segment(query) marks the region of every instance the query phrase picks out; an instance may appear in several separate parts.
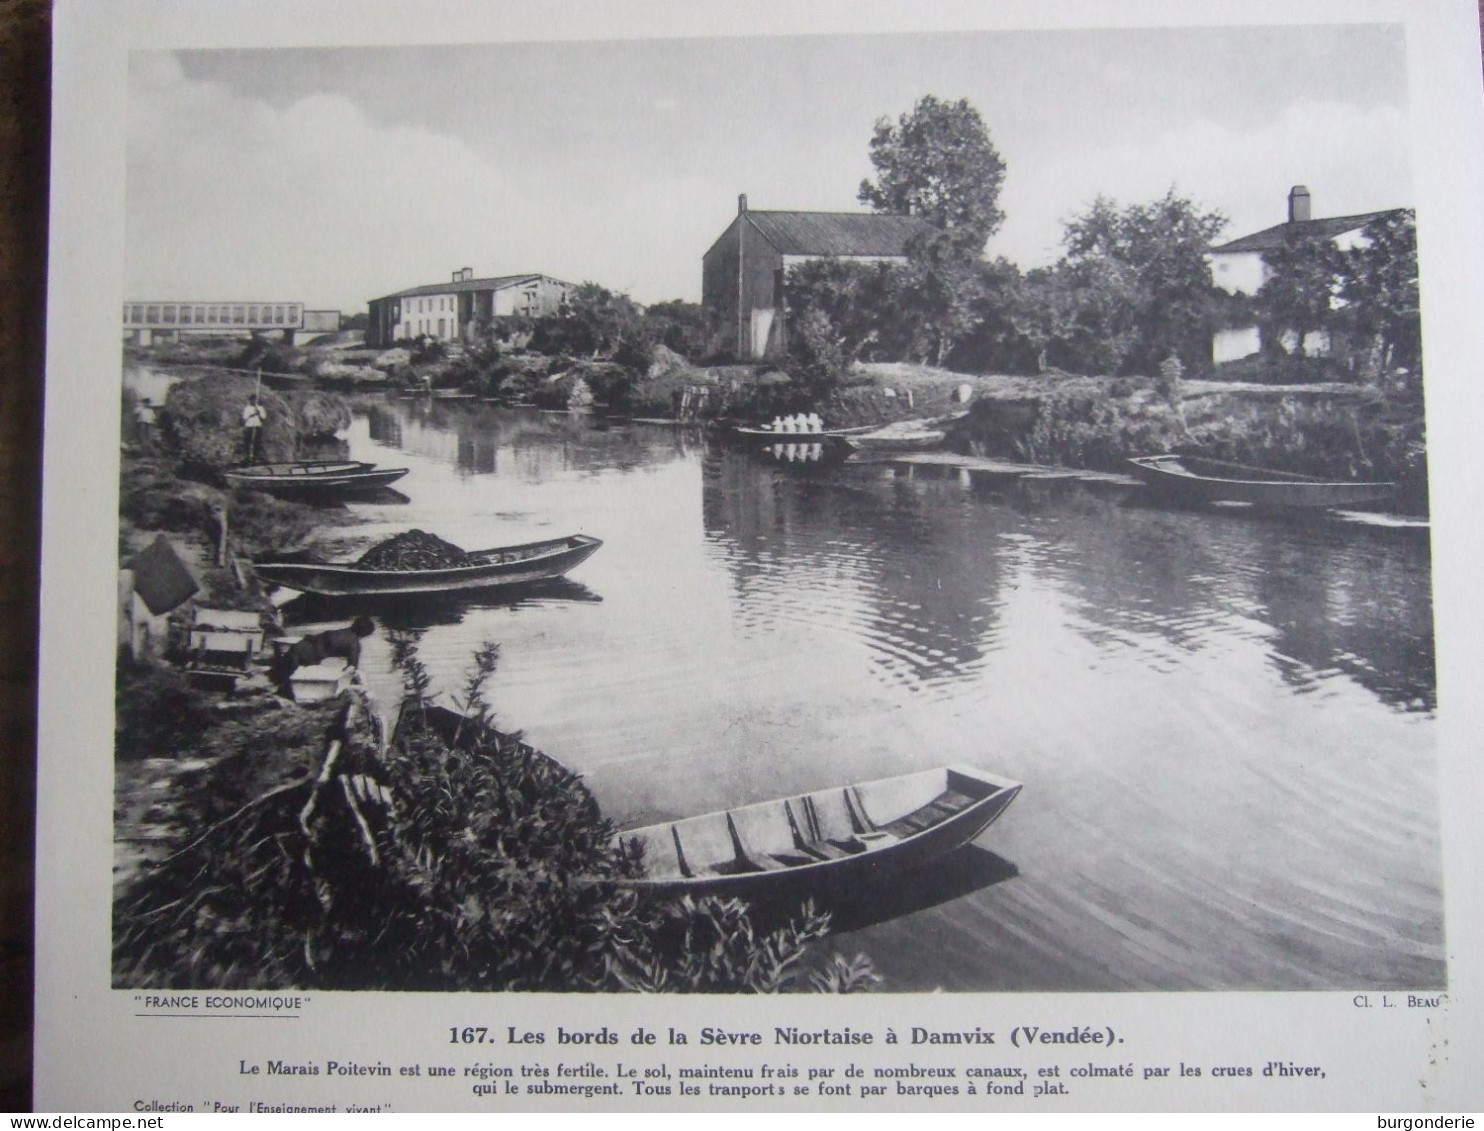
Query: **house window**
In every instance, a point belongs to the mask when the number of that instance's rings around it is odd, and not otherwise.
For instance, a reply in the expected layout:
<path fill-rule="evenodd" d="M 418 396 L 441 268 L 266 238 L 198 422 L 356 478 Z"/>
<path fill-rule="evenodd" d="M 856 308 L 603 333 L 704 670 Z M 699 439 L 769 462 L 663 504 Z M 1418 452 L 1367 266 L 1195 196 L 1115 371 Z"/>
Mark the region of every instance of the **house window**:
<path fill-rule="evenodd" d="M 176 307 L 173 305 L 168 305 L 163 308 L 163 321 L 167 323 L 172 323 L 176 322 Z"/>
<path fill-rule="evenodd" d="M 156 305 L 150 305 L 147 311 L 147 321 L 152 324 L 159 322 L 160 308 Z"/>
<path fill-rule="evenodd" d="M 136 323 L 140 323 L 144 321 L 144 307 L 141 305 L 134 305 L 132 309 L 132 321 Z"/>
<path fill-rule="evenodd" d="M 239 305 L 232 306 L 232 324 L 239 325 L 244 323 L 246 318 L 246 308 Z"/>
<path fill-rule="evenodd" d="M 204 324 L 206 320 L 206 308 L 203 306 L 195 306 L 193 314 L 193 320 L 195 324 Z"/>

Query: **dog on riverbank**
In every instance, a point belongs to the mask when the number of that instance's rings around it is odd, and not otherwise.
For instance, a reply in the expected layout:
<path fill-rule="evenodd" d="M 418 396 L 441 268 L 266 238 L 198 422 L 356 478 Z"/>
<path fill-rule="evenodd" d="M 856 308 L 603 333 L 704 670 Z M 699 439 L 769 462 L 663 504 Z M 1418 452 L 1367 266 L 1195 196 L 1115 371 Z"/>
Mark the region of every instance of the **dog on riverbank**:
<path fill-rule="evenodd" d="M 375 630 L 375 623 L 369 617 L 359 616 L 347 627 L 305 636 L 290 647 L 280 661 L 278 675 L 280 681 L 288 679 L 298 668 L 316 665 L 327 659 L 338 657 L 344 659 L 351 668 L 359 668 L 362 639 L 371 635 Z"/>

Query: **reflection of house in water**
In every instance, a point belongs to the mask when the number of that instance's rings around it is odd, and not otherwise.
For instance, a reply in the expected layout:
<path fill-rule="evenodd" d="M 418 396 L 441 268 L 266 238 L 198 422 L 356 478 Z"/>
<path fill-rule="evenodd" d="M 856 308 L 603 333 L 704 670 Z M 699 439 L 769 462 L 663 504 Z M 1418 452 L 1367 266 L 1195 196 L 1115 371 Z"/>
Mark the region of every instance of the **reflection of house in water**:
<path fill-rule="evenodd" d="M 641 468 L 684 456 L 687 450 L 683 436 L 664 430 L 598 429 L 591 419 L 523 410 L 517 412 L 464 402 L 445 405 L 419 399 L 372 407 L 367 411 L 370 439 L 402 450 L 449 463 L 464 474 L 492 474 L 498 472 L 502 455 L 515 470 L 535 483 L 564 472 L 619 468 Z"/>
<path fill-rule="evenodd" d="M 386 406 L 372 405 L 367 411 L 370 438 L 374 441 L 401 448 L 403 444 L 402 417 L 396 410 Z"/>
<path fill-rule="evenodd" d="M 1337 523 L 1306 524 L 1265 518 L 1131 508 L 1110 510 L 1097 522 L 1067 527 L 1056 555 L 1067 590 L 1077 599 L 1077 631 L 1104 651 L 1142 651 L 1157 670 L 1179 664 L 1170 651 L 1194 655 L 1242 637 L 1261 647 L 1283 681 L 1302 693 L 1338 675 L 1352 680 L 1391 706 L 1432 710 L 1436 703 L 1427 543 L 1405 532 L 1373 530 Z"/>
<path fill-rule="evenodd" d="M 1372 530 L 1339 523 L 1299 524 L 1262 518 L 1121 506 L 1108 497 L 1075 493 L 1060 483 L 1002 484 L 996 497 L 951 474 L 844 468 L 815 477 L 768 470 L 736 453 L 721 453 L 707 464 L 702 511 L 709 541 L 723 554 L 742 608 L 762 626 L 793 620 L 859 637 L 890 676 L 915 687 L 972 676 L 1012 637 L 1069 629 L 1104 655 L 1110 676 L 1126 664 L 1145 672 L 1172 673 L 1240 654 L 1252 673 L 1265 666 L 1298 693 L 1338 681 L 1353 682 L 1392 707 L 1431 710 L 1435 703 L 1427 543 L 1405 532 Z"/>
<path fill-rule="evenodd" d="M 816 478 L 759 473 L 759 465 L 740 453 L 724 450 L 706 461 L 702 514 L 709 541 L 723 553 L 744 613 L 755 612 L 760 624 L 788 618 L 790 609 L 817 631 L 839 631 L 861 639 L 890 678 L 918 686 L 971 675 L 995 643 L 1001 573 L 991 544 L 985 544 L 983 528 L 943 513 L 913 485 L 873 469 L 862 476 Z"/>
<path fill-rule="evenodd" d="M 1260 553 L 1267 559 L 1256 575 L 1257 590 L 1268 620 L 1275 630 L 1274 660 L 1287 681 L 1307 691 L 1331 673 L 1340 672 L 1391 705 L 1414 710 L 1436 710 L 1435 653 L 1425 541 L 1410 534 L 1349 528 L 1341 534 L 1346 544 L 1307 553 L 1298 567 L 1288 546 L 1271 542 L 1260 544 Z"/>

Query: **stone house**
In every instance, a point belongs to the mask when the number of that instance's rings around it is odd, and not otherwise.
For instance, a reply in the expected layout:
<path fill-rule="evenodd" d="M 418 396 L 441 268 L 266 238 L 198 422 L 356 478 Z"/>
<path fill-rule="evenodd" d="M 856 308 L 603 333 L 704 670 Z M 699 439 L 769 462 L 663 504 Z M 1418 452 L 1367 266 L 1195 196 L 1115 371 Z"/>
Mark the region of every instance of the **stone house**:
<path fill-rule="evenodd" d="M 781 356 L 786 346 L 784 283 L 788 267 L 814 259 L 827 258 L 861 262 L 906 260 L 909 239 L 928 228 L 924 221 L 907 215 L 792 211 L 749 211 L 746 194 L 740 195 L 737 216 L 703 256 L 702 304 L 717 331 L 714 347 L 743 361 Z"/>

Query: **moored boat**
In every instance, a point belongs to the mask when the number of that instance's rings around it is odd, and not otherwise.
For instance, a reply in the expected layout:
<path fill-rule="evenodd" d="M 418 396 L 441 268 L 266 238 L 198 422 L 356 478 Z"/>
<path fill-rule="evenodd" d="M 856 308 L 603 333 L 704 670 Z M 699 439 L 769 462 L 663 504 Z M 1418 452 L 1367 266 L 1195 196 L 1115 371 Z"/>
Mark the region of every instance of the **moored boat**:
<path fill-rule="evenodd" d="M 940 429 L 920 428 L 894 428 L 889 426 L 866 434 L 847 438 L 845 442 L 856 451 L 868 453 L 888 453 L 926 450 L 940 446 L 946 440 L 946 433 Z"/>
<path fill-rule="evenodd" d="M 319 461 L 298 461 L 247 466 L 228 470 L 223 474 L 230 484 L 280 495 L 297 495 L 319 493 L 343 493 L 371 490 L 389 485 L 407 474 L 408 468 L 381 468 L 374 464 L 348 460 L 323 460 Z"/>
<path fill-rule="evenodd" d="M 620 843 L 641 854 L 647 875 L 619 883 L 656 892 L 728 895 L 765 892 L 770 889 L 839 888 L 927 863 L 972 841 L 1007 808 L 1022 785 L 971 766 L 955 765 L 779 799 L 621 832 Z"/>
<path fill-rule="evenodd" d="M 261 580 L 290 590 L 330 597 L 419 595 L 520 586 L 560 577 L 587 559 L 603 544 L 597 537 L 578 534 L 561 538 L 468 552 L 466 564 L 443 568 L 417 569 L 370 569 L 353 563 L 267 562 L 254 563 L 253 570 Z"/>
<path fill-rule="evenodd" d="M 732 434 L 739 439 L 758 442 L 799 444 L 839 440 L 873 431 L 876 425 L 865 425 L 846 428 L 826 429 L 815 431 L 793 430 L 768 426 L 752 427 L 737 426 L 732 429 Z"/>
<path fill-rule="evenodd" d="M 1235 502 L 1266 508 L 1316 508 L 1352 506 L 1384 500 L 1394 494 L 1399 486 L 1392 482 L 1338 481 L 1184 455 L 1170 454 L 1129 459 L 1142 479 L 1154 490 L 1184 501 L 1202 503 Z"/>
<path fill-rule="evenodd" d="M 847 438 L 846 442 L 857 452 L 872 454 L 883 454 L 927 450 L 942 445 L 947 437 L 946 426 L 967 416 L 967 409 L 939 417 L 897 421 Z"/>

